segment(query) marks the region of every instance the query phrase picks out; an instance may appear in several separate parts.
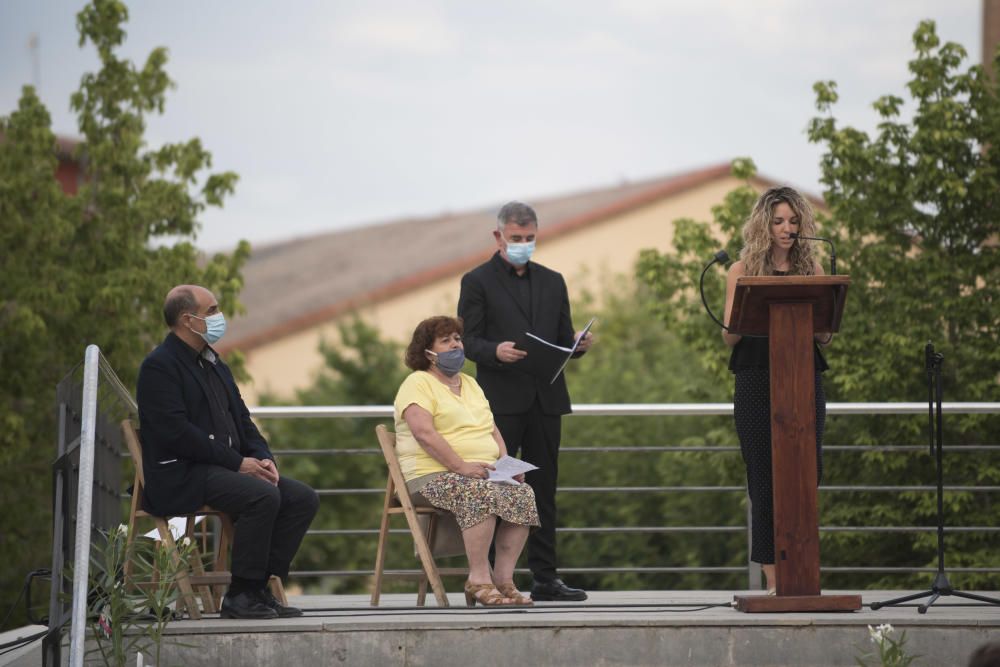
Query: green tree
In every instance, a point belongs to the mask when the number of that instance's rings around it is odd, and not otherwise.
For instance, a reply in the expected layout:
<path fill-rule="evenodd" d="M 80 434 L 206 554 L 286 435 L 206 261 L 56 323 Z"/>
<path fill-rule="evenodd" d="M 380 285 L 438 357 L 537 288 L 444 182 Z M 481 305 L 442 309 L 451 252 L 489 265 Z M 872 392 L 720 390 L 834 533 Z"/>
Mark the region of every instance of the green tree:
<path fill-rule="evenodd" d="M 311 530 L 358 529 L 377 529 L 384 496 L 380 494 L 339 494 L 322 492 L 354 488 L 385 489 L 386 468 L 375 438 L 374 427 L 381 422 L 392 428 L 392 419 L 337 418 L 316 419 L 270 420 L 264 423 L 269 441 L 278 458 L 283 473 L 306 482 L 323 493 L 319 512 L 312 525 Z M 392 403 L 397 389 L 408 372 L 402 362 L 402 350 L 400 344 L 382 339 L 374 328 L 359 318 L 354 318 L 338 325 L 340 344 L 322 343 L 320 348 L 325 363 L 312 386 L 296 392 L 292 405 L 384 405 Z M 292 567 L 297 570 L 346 570 L 371 569 L 374 563 L 377 535 L 346 537 L 306 537 Z M 321 581 L 305 581 L 312 589 L 326 593 L 342 593 L 363 591 L 368 580 L 358 577 L 337 577 Z M 405 549 L 393 548 L 387 568 L 414 568 L 413 558 L 405 558 Z M 260 398 L 263 405 L 283 403 L 275 396 L 266 394 Z M 282 455 L 283 450 L 295 450 L 305 455 Z"/>
<path fill-rule="evenodd" d="M 698 291 L 700 275 L 707 261 L 721 246 L 733 258 L 737 257 L 742 244 L 741 229 L 759 194 L 752 184 L 757 168 L 750 158 L 740 158 L 732 162 L 732 176 L 745 180 L 744 184 L 727 194 L 722 202 L 711 209 L 713 219 L 711 223 L 685 218 L 674 221 L 674 252 L 661 253 L 653 249 L 641 250 L 636 269 L 636 277 L 648 286 L 654 317 L 686 343 L 695 353 L 690 362 L 698 365 L 700 371 L 708 376 L 711 386 L 732 384 L 728 363 L 718 326 L 705 315 Z M 704 283 L 706 299 L 719 317 L 725 292 L 725 276 L 721 269 L 706 274 Z"/>
<path fill-rule="evenodd" d="M 873 105 L 882 118 L 874 138 L 852 127 L 840 128 L 830 113 L 837 96 L 834 82 L 816 84 L 817 106 L 824 115 L 809 123 L 809 140 L 827 146 L 821 163 L 829 216 L 821 218 L 822 235 L 835 239 L 844 271 L 853 277 L 842 332 L 828 352 L 832 368 L 826 379 L 828 401 L 918 401 L 927 397 L 923 344 L 932 339 L 945 355 L 946 399 L 960 401 L 995 400 L 998 384 L 1000 322 L 997 237 L 1000 227 L 1000 158 L 993 148 L 1000 139 L 1000 109 L 996 94 L 978 66 L 958 71 L 965 52 L 958 44 L 940 44 L 931 22 L 924 22 L 913 35 L 918 56 L 910 63 L 914 116 L 909 122 L 900 117 L 904 101 L 895 95 L 882 97 Z M 729 385 L 725 352 L 715 326 L 704 316 L 697 290 L 700 268 L 721 243 L 732 257 L 742 244 L 738 233 L 757 195 L 747 182 L 713 209 L 713 223 L 676 220 L 675 253 L 643 252 L 637 273 L 657 297 L 660 319 L 694 349 L 701 371 Z M 925 451 L 910 453 L 875 451 L 871 446 L 925 443 L 926 418 L 853 417 L 829 419 L 825 444 L 861 446 L 854 452 L 827 452 L 824 484 L 933 484 L 933 461 Z M 936 559 L 934 532 L 914 533 L 825 532 L 821 537 L 825 565 L 933 566 Z M 822 496 L 821 523 L 835 526 L 934 525 L 934 494 L 872 492 Z M 972 454 L 949 447 L 945 476 L 949 483 L 989 485 L 1000 479 L 1000 456 L 987 452 Z M 949 534 L 950 566 L 989 565 L 1000 544 L 994 534 Z M 947 493 L 946 512 L 966 525 L 996 525 L 996 504 L 986 493 Z M 997 443 L 1000 429 L 997 418 L 977 415 L 947 420 L 947 445 Z M 828 577 L 827 586 L 915 586 L 926 582 L 926 576 L 872 578 L 856 575 Z M 706 296 L 720 310 L 725 280 L 720 270 L 706 277 Z M 967 587 L 996 585 L 997 577 L 968 575 L 952 579 Z M 751 180 L 755 170 L 749 159 L 734 162 L 734 174 Z"/>
<path fill-rule="evenodd" d="M 924 21 L 912 35 L 916 56 L 910 63 L 909 102 L 896 95 L 884 95 L 872 104 L 880 120 L 874 137 L 856 128 L 839 126 L 831 113 L 838 97 L 834 81 L 820 82 L 814 87 L 819 115 L 809 123 L 809 140 L 826 148 L 821 161 L 824 196 L 832 212 L 823 232 L 836 240 L 852 278 L 848 314 L 836 354 L 845 358 L 832 378 L 837 395 L 854 400 L 919 400 L 927 395 L 923 345 L 929 339 L 944 356 L 945 399 L 957 401 L 996 401 L 1000 363 L 1000 261 L 997 245 L 1000 221 L 1000 90 L 977 65 L 961 69 L 967 53 L 958 43 L 941 43 L 932 21 Z M 1000 442 L 1000 422 L 996 416 L 975 415 L 946 419 L 946 480 L 951 483 L 994 485 L 1000 480 L 1000 458 L 994 453 L 960 453 L 950 445 Z M 932 526 L 937 512 L 934 494 L 907 493 L 888 501 L 883 494 L 851 498 L 854 502 L 839 504 L 829 518 L 838 524 L 866 525 L 885 521 Z M 863 541 L 866 556 L 881 564 L 934 565 L 934 533 L 928 533 L 862 540 L 857 535 L 828 540 L 834 557 L 847 557 Z M 934 466 L 927 453 L 888 457 L 871 452 L 854 471 L 856 478 L 932 482 Z M 850 420 L 850 435 L 837 433 L 862 445 L 922 441 L 926 420 L 870 419 Z M 949 566 L 995 565 L 1000 539 L 981 533 L 948 535 Z M 968 525 L 997 525 L 996 501 L 984 493 L 947 493 L 946 513 Z M 952 579 L 967 587 L 996 585 L 998 577 L 969 575 Z M 913 586 L 927 577 L 909 577 L 904 583 Z"/>
<path fill-rule="evenodd" d="M 130 388 L 143 356 L 164 333 L 159 304 L 172 284 L 198 282 L 215 290 L 225 310 L 233 312 L 242 280 L 239 271 L 250 249 L 243 241 L 232 255 L 203 259 L 193 245 L 200 213 L 208 206 L 220 206 L 238 180 L 234 173 L 206 173 L 212 158 L 197 139 L 150 149 L 144 139 L 146 117 L 163 112 L 171 81 L 166 73 L 167 51 L 155 48 L 140 67 L 117 54 L 125 38 L 126 6 L 117 0 L 94 0 L 76 15 L 81 47 L 90 43 L 100 56 L 100 70 L 84 76 L 71 101 L 81 137 L 76 156 L 84 165 L 85 177 L 76 196 L 64 195 L 55 179 L 55 142 L 49 115 L 30 86 L 25 87 L 17 109 L 0 119 L 0 267 L 4 288 L 0 301 L 0 498 L 4 511 L 0 521 L 0 549 L 5 565 L 0 576 L 0 609 L 7 610 L 14 601 L 28 570 L 49 564 L 51 553 L 51 466 L 56 429 L 53 406 L 54 388 L 64 374 L 81 360 L 86 344 L 97 343 Z M 11 622 L 24 620 L 19 609 Z"/>
<path fill-rule="evenodd" d="M 603 494 L 563 491 L 559 498 L 560 526 L 574 528 L 731 526 L 738 529 L 725 535 L 691 531 L 674 532 L 560 533 L 559 543 L 560 567 L 622 567 L 745 566 L 747 561 L 745 530 L 744 492 L 612 492 Z M 656 320 L 663 307 L 650 287 L 621 276 L 601 280 L 603 292 L 594 299 L 587 295 L 573 307 L 575 316 L 585 322 L 590 315 L 598 316 L 595 350 L 568 366 L 567 381 L 574 403 L 669 403 L 728 402 L 732 391 L 708 373 L 690 368 L 699 353 L 675 331 Z M 722 452 L 686 451 L 684 447 L 733 447 L 736 441 L 731 419 L 723 417 L 573 416 L 564 418 L 560 458 L 560 487 L 627 487 L 742 486 L 743 472 L 737 449 Z M 574 583 L 596 590 L 745 587 L 746 575 L 611 574 L 572 577 Z M 667 447 L 656 452 L 649 447 Z"/>

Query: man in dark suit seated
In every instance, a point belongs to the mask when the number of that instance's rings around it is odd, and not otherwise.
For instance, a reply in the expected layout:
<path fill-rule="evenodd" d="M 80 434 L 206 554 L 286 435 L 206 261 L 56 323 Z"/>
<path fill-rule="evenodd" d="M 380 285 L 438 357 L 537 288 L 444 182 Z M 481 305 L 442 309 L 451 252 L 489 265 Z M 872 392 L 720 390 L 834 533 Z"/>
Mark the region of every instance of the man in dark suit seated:
<path fill-rule="evenodd" d="M 529 205 L 512 201 L 501 208 L 494 234 L 498 250 L 491 259 L 463 276 L 457 313 L 464 321 L 464 346 L 467 357 L 477 363 L 477 379 L 484 392 L 509 452 L 539 467 L 525 476 L 534 491 L 542 526 L 528 537 L 528 565 L 533 574 L 532 599 L 543 601 L 585 601 L 586 591 L 568 586 L 558 577 L 556 551 L 556 492 L 562 415 L 572 411 L 563 374 L 553 383 L 522 371 L 516 363 L 527 355 L 513 343 L 518 337 L 529 331 L 545 340 L 569 348 L 575 340 L 566 285 L 562 275 L 530 260 L 538 232 L 537 216 Z M 578 354 L 585 352 L 593 341 L 589 331 L 580 342 Z"/>
<path fill-rule="evenodd" d="M 318 495 L 305 484 L 280 475 L 266 441 L 253 423 L 230 370 L 211 347 L 226 331 L 225 319 L 212 292 L 201 286 L 184 285 L 173 288 L 166 297 L 163 314 L 170 331 L 162 343 L 147 356 L 139 371 L 137 393 L 145 482 L 142 504 L 145 511 L 158 516 L 191 513 L 206 504 L 231 515 L 235 521 L 231 567 L 232 581 L 221 605 L 222 618 L 268 618 L 302 616 L 300 609 L 281 605 L 266 587 L 271 574 L 286 578 L 291 561 L 318 508 Z"/>

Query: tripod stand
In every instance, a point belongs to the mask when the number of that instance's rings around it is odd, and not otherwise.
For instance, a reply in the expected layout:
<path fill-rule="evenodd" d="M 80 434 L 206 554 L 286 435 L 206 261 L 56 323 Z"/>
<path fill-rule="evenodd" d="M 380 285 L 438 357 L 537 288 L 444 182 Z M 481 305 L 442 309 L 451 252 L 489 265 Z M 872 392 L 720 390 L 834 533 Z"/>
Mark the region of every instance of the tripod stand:
<path fill-rule="evenodd" d="M 937 493 L 937 555 L 938 569 L 931 590 L 871 604 L 871 609 L 875 610 L 887 606 L 895 606 L 911 600 L 931 596 L 927 602 L 918 606 L 918 613 L 923 614 L 942 596 L 953 596 L 982 602 L 993 605 L 1000 605 L 1000 599 L 982 596 L 953 589 L 946 574 L 944 564 L 943 470 L 942 406 L 943 388 L 941 369 L 944 358 L 942 354 L 934 352 L 933 346 L 929 341 L 925 348 L 925 361 L 928 380 L 928 429 L 931 454 L 936 457 Z"/>

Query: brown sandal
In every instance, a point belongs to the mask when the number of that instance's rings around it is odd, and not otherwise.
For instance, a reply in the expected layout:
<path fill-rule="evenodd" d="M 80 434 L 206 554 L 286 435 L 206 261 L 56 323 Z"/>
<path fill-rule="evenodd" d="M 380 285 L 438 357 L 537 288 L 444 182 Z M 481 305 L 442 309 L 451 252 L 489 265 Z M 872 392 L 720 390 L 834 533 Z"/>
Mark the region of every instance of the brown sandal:
<path fill-rule="evenodd" d="M 519 606 L 532 606 L 533 602 L 531 598 L 521 593 L 516 587 L 513 582 L 496 584 L 497 590 L 505 597 L 514 600 L 513 604 Z"/>
<path fill-rule="evenodd" d="M 477 602 L 485 606 L 508 606 L 514 603 L 498 591 L 496 586 L 492 583 L 476 584 L 466 581 L 464 588 L 466 602 L 468 607 L 474 607 Z"/>

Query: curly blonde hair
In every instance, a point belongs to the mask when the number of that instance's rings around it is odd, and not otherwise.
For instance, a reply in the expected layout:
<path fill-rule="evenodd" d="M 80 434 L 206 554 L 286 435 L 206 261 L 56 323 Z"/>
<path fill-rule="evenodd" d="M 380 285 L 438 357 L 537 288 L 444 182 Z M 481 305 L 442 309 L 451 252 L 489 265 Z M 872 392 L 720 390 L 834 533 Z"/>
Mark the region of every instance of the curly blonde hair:
<path fill-rule="evenodd" d="M 784 186 L 771 188 L 762 194 L 757 201 L 743 228 L 744 245 L 740 252 L 740 258 L 744 263 L 744 276 L 765 276 L 774 275 L 775 268 L 771 250 L 772 246 L 772 238 L 770 232 L 774 210 L 779 203 L 787 203 L 799 220 L 798 233 L 802 236 L 816 236 L 816 227 L 814 213 L 808 201 L 792 188 Z M 789 251 L 789 275 L 813 275 L 815 271 L 815 258 L 810 243 L 796 240 Z"/>

